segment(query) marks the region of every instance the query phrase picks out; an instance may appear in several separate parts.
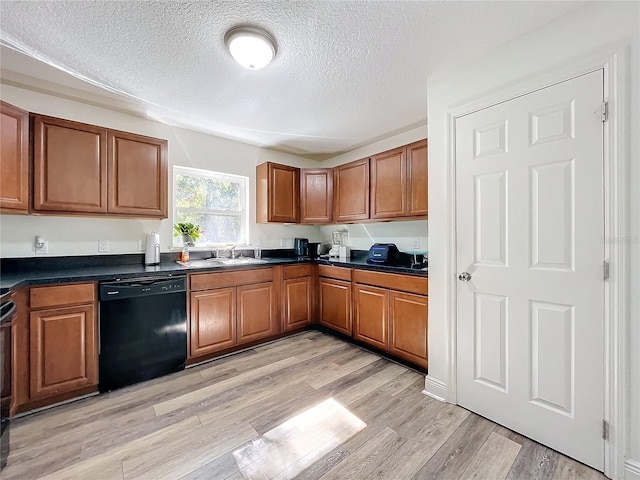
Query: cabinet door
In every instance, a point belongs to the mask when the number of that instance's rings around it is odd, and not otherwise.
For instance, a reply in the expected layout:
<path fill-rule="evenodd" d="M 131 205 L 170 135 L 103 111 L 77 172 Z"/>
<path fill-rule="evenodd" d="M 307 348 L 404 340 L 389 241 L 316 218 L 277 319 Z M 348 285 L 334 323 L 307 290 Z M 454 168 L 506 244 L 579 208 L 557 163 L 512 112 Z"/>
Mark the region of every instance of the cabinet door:
<path fill-rule="evenodd" d="M 167 141 L 123 132 L 109 131 L 108 136 L 109 153 L 108 157 L 109 173 L 109 200 L 108 209 L 109 213 L 114 213 L 148 217 L 167 218 L 167 197 L 168 193 L 167 180 L 168 171 L 167 150 Z"/>
<path fill-rule="evenodd" d="M 311 277 L 302 277 L 283 281 L 283 330 L 287 331 L 299 328 L 308 325 L 312 323 L 312 281 Z"/>
<path fill-rule="evenodd" d="M 428 321 L 428 298 L 424 296 L 390 291 L 390 353 L 414 363 L 414 364 L 427 368 L 427 343 Z"/>
<path fill-rule="evenodd" d="M 363 285 L 356 284 L 354 287 L 354 339 L 370 344 L 382 350 L 388 350 L 389 291 L 386 289 Z"/>
<path fill-rule="evenodd" d="M 320 278 L 320 323 L 326 326 L 351 337 L 352 334 L 351 299 L 351 283 L 342 281 L 324 278 Z"/>
<path fill-rule="evenodd" d="M 349 222 L 357 220 L 365 220 L 369 218 L 369 159 L 367 158 L 334 168 L 334 223 Z"/>
<path fill-rule="evenodd" d="M 19 408 L 30 400 L 30 374 L 29 370 L 30 364 L 29 360 L 30 352 L 30 321 L 28 307 L 28 296 L 26 288 L 14 293 L 13 298 L 17 307 L 17 318 L 14 319 L 12 333 L 12 380 L 13 384 L 11 413 L 14 415 L 19 412 Z"/>
<path fill-rule="evenodd" d="M 319 224 L 324 224 L 331 223 L 333 214 L 333 173 L 332 169 L 301 169 L 301 212 L 300 223 Z"/>
<path fill-rule="evenodd" d="M 371 158 L 371 218 L 386 218 L 401 217 L 406 215 L 406 169 L 405 148 L 401 147 L 376 155 Z"/>
<path fill-rule="evenodd" d="M 428 158 L 427 139 L 407 145 L 407 176 L 408 180 L 407 197 L 407 214 L 413 216 L 424 216 L 428 214 Z"/>
<path fill-rule="evenodd" d="M 237 287 L 237 306 L 238 316 L 237 320 L 238 328 L 238 343 L 244 343 L 249 342 L 273 335 L 278 332 L 277 310 L 274 295 L 275 291 L 273 282 L 241 286 Z"/>
<path fill-rule="evenodd" d="M 33 207 L 35 211 L 63 212 L 105 213 L 107 209 L 107 143 L 107 130 L 99 127 L 48 117 L 35 115 L 33 119 L 34 136 L 33 189 Z"/>
<path fill-rule="evenodd" d="M 256 223 L 297 223 L 299 218 L 300 176 L 299 168 L 267 162 L 257 166 L 256 171 Z"/>
<path fill-rule="evenodd" d="M 0 211 L 4 213 L 27 213 L 29 204 L 28 203 L 29 181 L 28 173 L 29 159 L 29 117 L 27 112 L 4 102 L 0 102 L 0 132 L 1 136 L 0 143 Z"/>
<path fill-rule="evenodd" d="M 93 304 L 81 306 L 33 311 L 30 316 L 30 399 L 38 399 L 73 391 L 84 387 L 98 384 L 97 357 L 96 318 Z"/>
<path fill-rule="evenodd" d="M 234 287 L 191 293 L 190 298 L 190 357 L 196 357 L 228 348 L 236 345 L 236 290 Z"/>

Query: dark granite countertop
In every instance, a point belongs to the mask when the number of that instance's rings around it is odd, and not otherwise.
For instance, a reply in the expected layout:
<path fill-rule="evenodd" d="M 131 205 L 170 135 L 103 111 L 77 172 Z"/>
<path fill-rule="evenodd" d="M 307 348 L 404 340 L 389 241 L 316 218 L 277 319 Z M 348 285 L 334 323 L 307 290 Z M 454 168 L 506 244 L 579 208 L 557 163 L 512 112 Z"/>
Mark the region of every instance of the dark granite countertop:
<path fill-rule="evenodd" d="M 160 264 L 156 266 L 145 266 L 142 255 L 135 254 L 79 257 L 51 257 L 20 259 L 3 259 L 0 274 L 0 287 L 2 291 L 15 289 L 22 286 L 89 281 L 106 281 L 136 277 L 141 275 L 148 276 L 169 276 L 200 272 L 251 269 L 269 266 L 308 262 L 330 265 L 420 276 L 427 276 L 427 272 L 403 267 L 366 264 L 366 258 L 355 256 L 351 260 L 328 259 L 319 259 L 313 260 L 297 258 L 287 251 L 274 250 L 263 256 L 265 263 L 241 265 L 213 266 L 198 268 L 184 266 L 176 262 L 176 254 L 162 254 Z"/>
<path fill-rule="evenodd" d="M 349 260 L 342 260 L 334 258 L 320 258 L 313 261 L 319 264 L 338 266 L 370 270 L 382 272 L 406 274 L 410 275 L 426 277 L 428 274 L 426 270 L 416 269 L 412 269 L 408 267 L 387 265 L 376 265 L 367 263 L 366 258 L 353 258 Z"/>

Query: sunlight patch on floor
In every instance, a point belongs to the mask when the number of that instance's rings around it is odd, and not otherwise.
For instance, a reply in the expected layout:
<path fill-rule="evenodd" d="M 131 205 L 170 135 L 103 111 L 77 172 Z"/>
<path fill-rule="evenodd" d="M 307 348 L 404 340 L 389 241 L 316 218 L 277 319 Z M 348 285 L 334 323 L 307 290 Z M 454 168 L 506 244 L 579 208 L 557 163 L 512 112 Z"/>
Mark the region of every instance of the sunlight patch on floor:
<path fill-rule="evenodd" d="M 252 480 L 263 479 L 273 479 L 284 480 L 293 478 L 335 448 L 366 427 L 365 423 L 346 408 L 331 397 L 286 421 L 234 451 L 233 455 L 244 478 Z"/>

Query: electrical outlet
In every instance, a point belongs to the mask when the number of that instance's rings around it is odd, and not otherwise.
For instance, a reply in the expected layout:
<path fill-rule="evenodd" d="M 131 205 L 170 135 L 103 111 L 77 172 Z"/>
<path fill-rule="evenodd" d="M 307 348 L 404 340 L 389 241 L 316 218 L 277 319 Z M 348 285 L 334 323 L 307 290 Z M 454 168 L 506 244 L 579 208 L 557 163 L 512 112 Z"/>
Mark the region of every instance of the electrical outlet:
<path fill-rule="evenodd" d="M 109 241 L 107 240 L 99 240 L 98 243 L 98 252 L 109 252 Z"/>
<path fill-rule="evenodd" d="M 143 240 L 138 240 L 138 251 L 141 252 L 145 251 L 145 241 Z"/>
<path fill-rule="evenodd" d="M 419 237 L 414 239 L 413 246 L 414 249 L 419 249 L 420 247 L 420 239 Z"/>
<path fill-rule="evenodd" d="M 42 241 L 34 246 L 34 253 L 37 255 L 43 255 L 48 254 L 48 241 L 46 241 L 42 240 Z"/>
<path fill-rule="evenodd" d="M 280 247 L 286 247 L 287 245 L 287 239 L 285 238 L 281 238 L 280 241 Z"/>

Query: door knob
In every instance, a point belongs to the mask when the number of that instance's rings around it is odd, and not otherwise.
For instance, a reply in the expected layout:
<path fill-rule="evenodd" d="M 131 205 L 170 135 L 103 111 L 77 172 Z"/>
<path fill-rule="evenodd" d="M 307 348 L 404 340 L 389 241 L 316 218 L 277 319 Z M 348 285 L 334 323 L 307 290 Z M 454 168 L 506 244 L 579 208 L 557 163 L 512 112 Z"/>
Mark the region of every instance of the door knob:
<path fill-rule="evenodd" d="M 471 279 L 471 275 L 467 272 L 462 272 L 458 277 L 459 280 L 463 282 L 467 282 Z"/>

